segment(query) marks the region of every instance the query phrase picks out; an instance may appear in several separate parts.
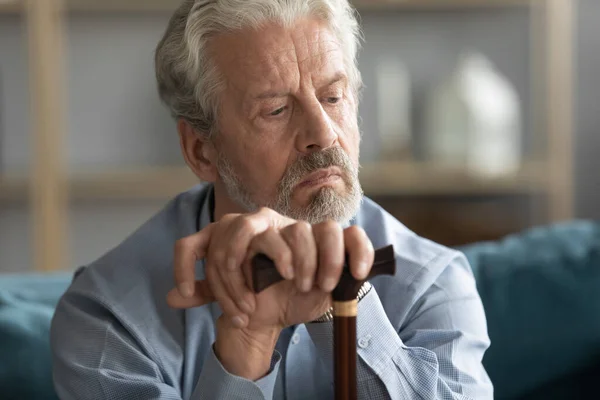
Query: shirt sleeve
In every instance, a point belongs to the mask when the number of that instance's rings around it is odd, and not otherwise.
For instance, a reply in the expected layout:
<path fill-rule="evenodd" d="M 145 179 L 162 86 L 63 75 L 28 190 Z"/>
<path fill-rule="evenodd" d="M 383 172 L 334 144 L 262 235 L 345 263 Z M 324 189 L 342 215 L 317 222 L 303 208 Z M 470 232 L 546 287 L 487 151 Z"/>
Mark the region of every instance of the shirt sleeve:
<path fill-rule="evenodd" d="M 192 396 L 192 399 L 237 399 L 241 400 L 252 399 L 272 399 L 281 357 L 280 353 L 275 351 L 271 361 L 271 366 L 267 375 L 257 381 L 253 381 L 237 376 L 230 374 L 222 365 L 211 348 L 200 375 L 196 390 Z"/>
<path fill-rule="evenodd" d="M 53 377 L 55 389 L 60 399 L 65 400 L 107 399 L 116 400 L 142 399 L 181 400 L 182 396 L 180 384 L 177 379 L 169 378 L 178 374 L 165 373 L 160 364 L 159 357 L 146 345 L 135 338 L 121 321 L 100 302 L 80 293 L 68 292 L 61 300 L 54 315 L 51 331 L 51 344 L 53 356 Z M 190 398 L 194 400 L 244 399 L 253 400 L 271 399 L 281 357 L 277 352 L 272 356 L 271 369 L 266 376 L 255 382 L 229 374 L 223 367 L 211 350 L 206 359 L 194 392 Z"/>
<path fill-rule="evenodd" d="M 359 303 L 357 323 L 357 350 L 359 357 L 357 365 L 358 398 L 371 399 L 400 399 L 413 398 L 436 399 L 493 399 L 493 387 L 481 362 L 485 351 L 489 346 L 484 310 L 477 292 L 470 268 L 464 256 L 459 256 L 433 285 L 418 299 L 401 328 L 393 326 L 374 287 Z M 332 322 L 307 324 L 307 330 L 327 365 L 333 368 L 332 346 L 333 338 Z"/>

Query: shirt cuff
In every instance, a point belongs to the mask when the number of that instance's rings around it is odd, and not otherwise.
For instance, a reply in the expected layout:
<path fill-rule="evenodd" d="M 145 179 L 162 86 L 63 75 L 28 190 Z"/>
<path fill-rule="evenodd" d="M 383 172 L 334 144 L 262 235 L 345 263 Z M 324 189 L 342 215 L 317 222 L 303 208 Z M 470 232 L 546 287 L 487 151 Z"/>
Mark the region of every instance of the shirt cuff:
<path fill-rule="evenodd" d="M 268 373 L 263 377 L 256 381 L 252 381 L 232 374 L 227 371 L 215 355 L 212 345 L 211 349 L 205 361 L 192 398 L 195 400 L 208 399 L 212 400 L 227 399 L 254 400 L 272 399 L 280 363 L 281 359 L 281 355 L 278 351 L 274 351 L 271 361 L 271 365 Z"/>
<path fill-rule="evenodd" d="M 404 346 L 397 332 L 389 320 L 374 287 L 358 302 L 357 326 L 357 351 L 362 360 L 378 375 L 382 374 L 389 365 L 393 365 L 392 358 L 400 348 Z M 307 330 L 327 366 L 333 370 L 333 322 L 306 324 Z"/>

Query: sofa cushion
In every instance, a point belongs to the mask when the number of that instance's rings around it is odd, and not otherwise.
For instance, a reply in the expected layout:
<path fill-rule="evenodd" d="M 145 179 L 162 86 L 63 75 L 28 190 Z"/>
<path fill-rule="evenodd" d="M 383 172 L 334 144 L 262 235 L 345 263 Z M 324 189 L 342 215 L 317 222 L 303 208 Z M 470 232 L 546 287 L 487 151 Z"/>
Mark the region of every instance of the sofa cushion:
<path fill-rule="evenodd" d="M 495 386 L 495 395 L 497 399 L 517 398 L 537 388 L 600 363 L 600 223 L 577 221 L 546 227 L 535 228 L 520 234 L 510 236 L 499 242 L 477 244 L 462 248 L 472 265 L 486 313 L 491 345 L 484 358 L 484 364 Z"/>
<path fill-rule="evenodd" d="M 58 399 L 53 388 L 51 368 L 51 356 L 49 342 L 49 328 L 54 309 L 60 297 L 67 288 L 71 280 L 71 274 L 43 275 L 0 275 L 0 361 L 0 398 L 20 400 L 27 399 L 53 400 Z"/>

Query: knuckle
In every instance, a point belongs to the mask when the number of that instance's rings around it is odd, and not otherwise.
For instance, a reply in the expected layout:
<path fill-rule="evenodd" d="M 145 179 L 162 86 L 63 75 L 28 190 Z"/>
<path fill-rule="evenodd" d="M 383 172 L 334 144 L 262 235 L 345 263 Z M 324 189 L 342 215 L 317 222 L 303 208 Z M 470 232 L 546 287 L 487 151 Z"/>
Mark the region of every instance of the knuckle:
<path fill-rule="evenodd" d="M 364 229 L 356 225 L 354 225 L 345 229 L 344 232 L 345 236 L 350 237 L 362 237 L 366 236 L 365 233 Z"/>
<path fill-rule="evenodd" d="M 253 230 L 254 226 L 253 220 L 247 216 L 241 216 L 237 218 L 236 224 L 238 229 L 245 231 L 249 231 Z"/>
<path fill-rule="evenodd" d="M 312 225 L 306 221 L 299 221 L 293 225 L 298 231 L 304 233 L 308 233 L 312 231 Z"/>
<path fill-rule="evenodd" d="M 291 225 L 283 231 L 285 235 L 292 243 L 298 243 L 309 234 L 311 230 L 311 226 L 306 222 L 302 221 Z"/>
<path fill-rule="evenodd" d="M 275 211 L 268 207 L 264 207 L 264 206 L 258 209 L 256 213 L 257 215 L 270 216 L 274 214 L 275 212 Z"/>
<path fill-rule="evenodd" d="M 331 220 L 327 220 L 322 223 L 322 226 L 325 231 L 329 233 L 340 231 L 342 230 L 340 225 L 338 222 Z"/>

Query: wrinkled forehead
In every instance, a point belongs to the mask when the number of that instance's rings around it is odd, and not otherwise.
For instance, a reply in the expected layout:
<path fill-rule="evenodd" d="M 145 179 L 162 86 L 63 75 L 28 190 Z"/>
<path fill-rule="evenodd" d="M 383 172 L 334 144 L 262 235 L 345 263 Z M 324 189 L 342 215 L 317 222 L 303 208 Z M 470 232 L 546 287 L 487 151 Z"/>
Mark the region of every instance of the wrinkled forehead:
<path fill-rule="evenodd" d="M 228 82 L 240 90 L 249 91 L 277 84 L 287 84 L 302 77 L 310 78 L 317 85 L 319 80 L 327 80 L 334 74 L 344 70 L 343 49 L 337 38 L 323 21 L 315 20 L 302 20 L 289 29 L 274 23 L 267 24 L 258 29 L 247 29 L 215 38 L 211 44 L 211 51 L 218 68 Z"/>

